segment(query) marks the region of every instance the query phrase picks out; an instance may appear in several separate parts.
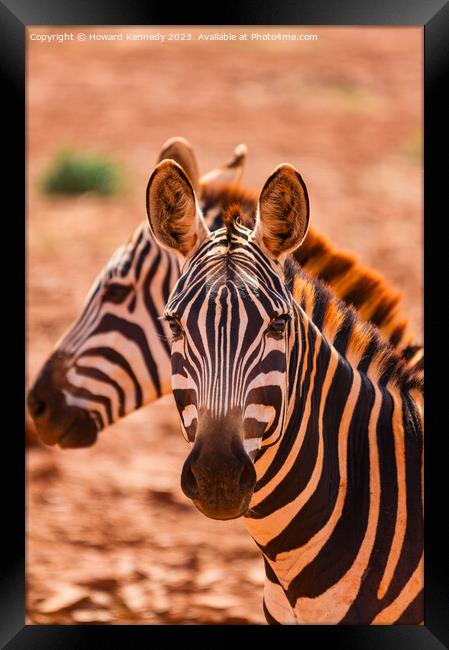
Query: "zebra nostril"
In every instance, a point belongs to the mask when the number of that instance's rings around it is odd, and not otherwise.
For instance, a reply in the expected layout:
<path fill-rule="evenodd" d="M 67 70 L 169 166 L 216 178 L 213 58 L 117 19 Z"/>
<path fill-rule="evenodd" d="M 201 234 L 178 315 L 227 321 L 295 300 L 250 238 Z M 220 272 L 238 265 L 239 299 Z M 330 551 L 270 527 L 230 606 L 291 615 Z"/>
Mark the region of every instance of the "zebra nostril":
<path fill-rule="evenodd" d="M 239 480 L 239 484 L 240 490 L 246 492 L 254 489 L 256 481 L 256 473 L 253 465 L 251 461 L 248 461 L 243 467 Z"/>
<path fill-rule="evenodd" d="M 37 401 L 32 401 L 29 405 L 29 409 L 32 417 L 35 419 L 40 417 L 45 413 L 46 409 L 46 404 L 44 401 L 40 400 L 35 400 Z"/>
<path fill-rule="evenodd" d="M 181 487 L 184 493 L 188 498 L 193 499 L 197 498 L 199 493 L 198 485 L 195 477 L 190 465 L 186 466 L 188 467 L 184 466 L 182 473 L 181 480 Z"/>

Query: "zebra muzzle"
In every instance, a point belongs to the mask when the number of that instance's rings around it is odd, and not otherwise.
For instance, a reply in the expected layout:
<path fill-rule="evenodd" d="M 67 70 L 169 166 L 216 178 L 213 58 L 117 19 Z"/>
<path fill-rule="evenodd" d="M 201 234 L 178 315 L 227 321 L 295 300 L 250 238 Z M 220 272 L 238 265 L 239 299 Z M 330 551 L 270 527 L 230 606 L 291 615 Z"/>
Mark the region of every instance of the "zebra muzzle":
<path fill-rule="evenodd" d="M 62 448 L 73 448 L 90 446 L 96 441 L 98 430 L 97 426 L 87 411 L 79 407 L 67 405 L 61 388 L 64 378 L 64 356 L 60 353 L 52 355 L 41 370 L 30 390 L 27 397 L 27 407 L 36 427 L 40 440 L 46 444 L 51 445 L 59 444 Z"/>
<path fill-rule="evenodd" d="M 193 501 L 195 505 L 202 513 L 211 518 L 225 520 L 239 517 L 247 512 L 256 482 L 256 474 L 253 463 L 243 447 L 241 439 L 236 437 L 229 441 L 225 439 L 215 438 L 208 440 L 203 437 L 196 440 L 192 450 L 184 464 L 181 477 L 181 486 L 185 495 Z"/>

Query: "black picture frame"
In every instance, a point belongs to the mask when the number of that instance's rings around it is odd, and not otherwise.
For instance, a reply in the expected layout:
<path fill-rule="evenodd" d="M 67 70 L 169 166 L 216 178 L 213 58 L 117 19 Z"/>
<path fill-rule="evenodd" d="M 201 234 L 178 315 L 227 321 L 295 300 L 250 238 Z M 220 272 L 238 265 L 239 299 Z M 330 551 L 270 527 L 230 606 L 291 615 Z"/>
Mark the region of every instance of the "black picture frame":
<path fill-rule="evenodd" d="M 259 626 L 222 626 L 219 632 L 212 626 L 51 626 L 25 625 L 25 500 L 24 439 L 16 427 L 4 427 L 3 452 L 5 477 L 7 465 L 13 472 L 2 492 L 8 512 L 4 514 L 1 538 L 5 565 L 0 584 L 0 643 L 11 650 L 26 649 L 106 647 L 110 648 L 135 647 L 173 635 L 184 643 L 213 633 L 215 646 L 223 646 L 234 638 L 243 643 L 294 635 L 294 641 L 350 650 L 377 649 L 436 650 L 449 645 L 448 584 L 444 577 L 447 555 L 445 525 L 447 518 L 447 458 L 441 449 L 446 434 L 443 394 L 447 381 L 441 380 L 433 370 L 442 356 L 447 327 L 442 316 L 440 296 L 446 297 L 437 287 L 438 278 L 445 278 L 446 238 L 437 234 L 447 216 L 447 139 L 447 83 L 449 27 L 449 4 L 441 0 L 338 0 L 301 0 L 289 2 L 213 4 L 208 8 L 186 4 L 179 9 L 159 3 L 111 0 L 106 4 L 56 0 L 7 0 L 0 3 L 0 68 L 2 73 L 3 139 L 7 144 L 2 158 L 9 177 L 2 194 L 4 249 L 17 250 L 13 264 L 4 262 L 3 303 L 3 324 L 7 326 L 3 341 L 8 341 L 2 357 L 7 381 L 2 410 L 23 413 L 24 367 L 20 365 L 25 337 L 23 289 L 25 285 L 26 262 L 20 266 L 20 255 L 24 254 L 26 201 L 25 188 L 25 28 L 32 25 L 289 25 L 416 25 L 424 28 L 425 166 L 425 331 L 426 359 L 425 524 L 425 624 L 420 626 L 299 626 L 282 628 Z M 12 357 L 5 361 L 7 351 Z"/>

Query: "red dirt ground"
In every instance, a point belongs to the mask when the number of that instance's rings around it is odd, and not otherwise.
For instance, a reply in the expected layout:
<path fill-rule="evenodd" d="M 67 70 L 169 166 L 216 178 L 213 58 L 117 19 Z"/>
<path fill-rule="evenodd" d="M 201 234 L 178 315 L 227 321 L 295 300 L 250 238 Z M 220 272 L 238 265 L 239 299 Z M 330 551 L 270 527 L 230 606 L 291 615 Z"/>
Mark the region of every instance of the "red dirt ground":
<path fill-rule="evenodd" d="M 355 29 L 303 28 L 295 31 L 319 34 L 318 42 L 282 43 L 198 43 L 102 42 L 28 43 L 28 378 L 31 382 L 56 341 L 78 313 L 91 283 L 113 250 L 125 240 L 145 217 L 144 196 L 146 183 L 161 145 L 170 135 L 184 135 L 193 143 L 203 173 L 227 160 L 236 144 L 246 142 L 250 152 L 244 182 L 259 188 L 277 163 L 288 161 L 301 171 L 310 190 L 312 223 L 342 247 L 356 251 L 366 263 L 378 269 L 402 291 L 418 342 L 422 339 L 422 281 L 421 56 L 422 30 L 414 28 Z M 162 624 L 263 623 L 262 600 L 263 566 L 242 521 L 214 522 L 199 514 L 181 492 L 178 479 L 186 451 L 171 398 L 165 398 L 106 430 L 91 450 L 64 451 L 39 445 L 27 448 L 27 615 L 29 623 L 158 623 Z M 109 154 L 125 165 L 127 190 L 118 197 L 103 199 L 87 195 L 72 199 L 44 197 L 37 184 L 44 167 L 62 144 Z M 28 33 L 52 34 L 58 30 L 35 29 Z"/>

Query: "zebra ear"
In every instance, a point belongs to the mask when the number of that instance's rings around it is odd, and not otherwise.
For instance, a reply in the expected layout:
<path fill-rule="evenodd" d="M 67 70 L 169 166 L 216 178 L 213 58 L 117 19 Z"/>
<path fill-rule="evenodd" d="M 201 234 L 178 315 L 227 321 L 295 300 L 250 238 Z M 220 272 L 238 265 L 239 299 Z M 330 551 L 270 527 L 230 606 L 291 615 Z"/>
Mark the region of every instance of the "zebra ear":
<path fill-rule="evenodd" d="M 266 182 L 260 195 L 254 232 L 254 238 L 269 255 L 275 259 L 294 250 L 299 247 L 306 235 L 309 219 L 309 202 L 306 187 L 302 178 L 296 169 L 285 162 L 276 168 Z"/>
<path fill-rule="evenodd" d="M 226 182 L 235 183 L 239 181 L 243 172 L 247 154 L 247 146 L 244 144 L 239 144 L 234 150 L 232 159 L 227 163 L 218 168 L 212 170 L 201 177 L 200 182 L 202 187 L 211 183 L 220 182 Z"/>
<path fill-rule="evenodd" d="M 199 190 L 199 170 L 196 158 L 192 146 L 187 139 L 180 136 L 176 136 L 167 140 L 162 147 L 157 160 L 158 163 L 165 159 L 171 159 L 178 163 L 182 168 L 188 177 L 196 194 L 198 194 Z"/>
<path fill-rule="evenodd" d="M 195 193 L 189 179 L 181 166 L 172 160 L 163 160 L 155 168 L 149 180 L 147 188 L 147 211 L 150 227 L 154 236 L 159 243 L 180 253 L 183 257 L 187 257 L 208 236 L 209 232 L 205 224 L 196 200 Z"/>

